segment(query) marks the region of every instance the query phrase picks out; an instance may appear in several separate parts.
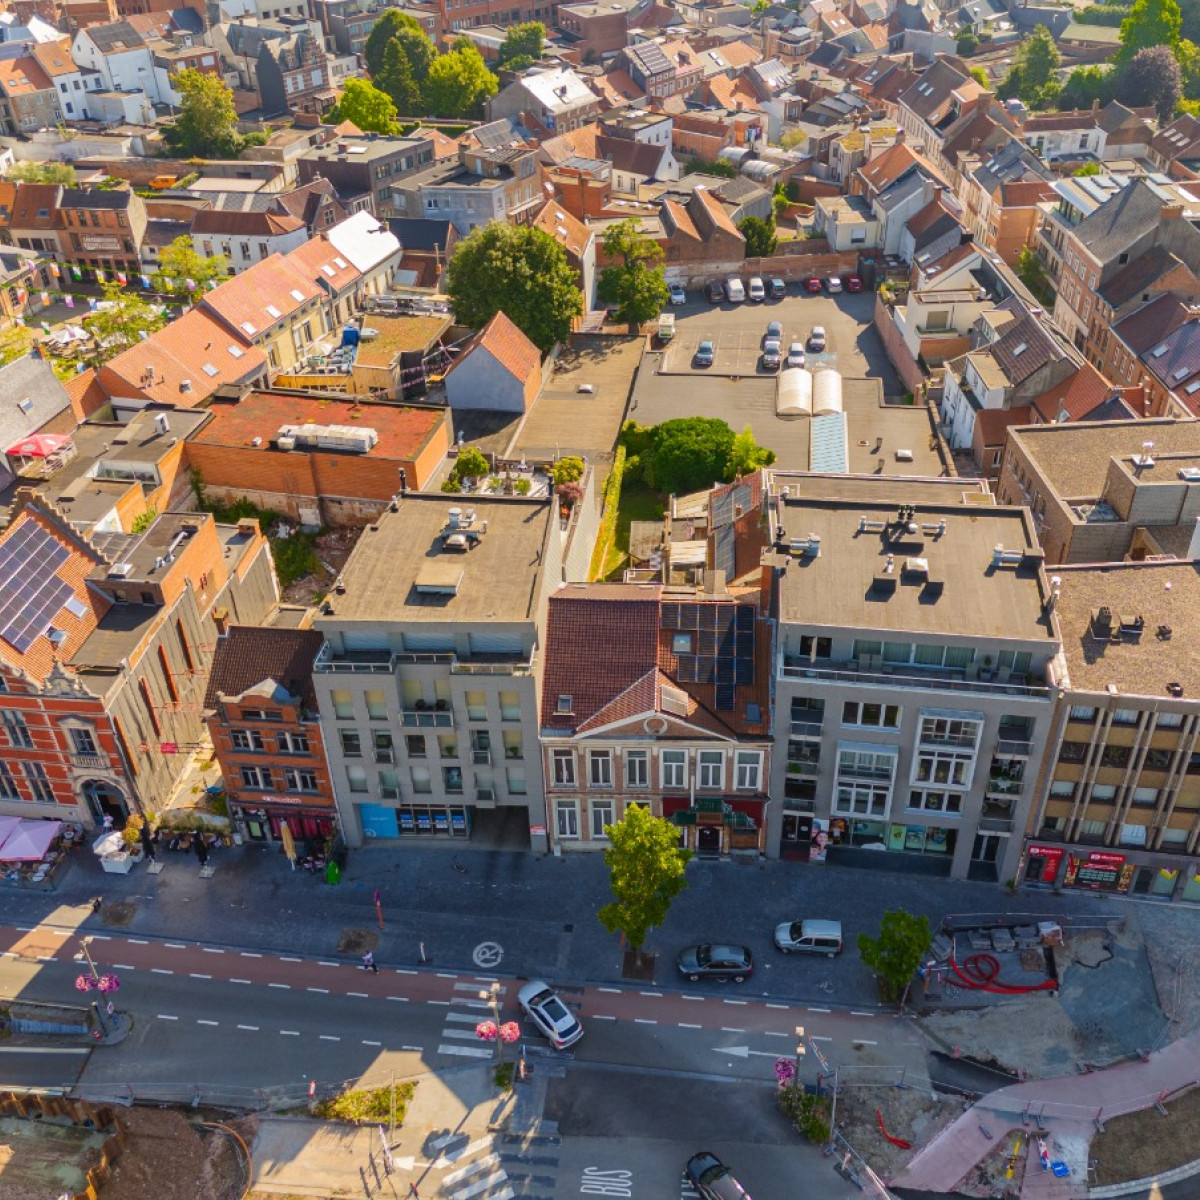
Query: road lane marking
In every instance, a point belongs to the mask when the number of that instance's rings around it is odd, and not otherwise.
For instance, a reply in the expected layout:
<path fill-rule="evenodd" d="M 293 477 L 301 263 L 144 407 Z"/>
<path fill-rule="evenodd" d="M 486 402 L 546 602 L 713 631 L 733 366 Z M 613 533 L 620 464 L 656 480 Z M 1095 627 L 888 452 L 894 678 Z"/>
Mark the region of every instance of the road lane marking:
<path fill-rule="evenodd" d="M 231 978 L 229 982 L 237 984 L 250 984 L 253 982 L 249 979 L 235 978 Z"/>
<path fill-rule="evenodd" d="M 448 1022 L 455 1022 L 470 1023 L 473 1025 L 477 1023 L 477 1015 L 469 1013 L 459 1013 L 451 1012 L 446 1015 L 445 1020 Z"/>
<path fill-rule="evenodd" d="M 684 1023 L 678 1023 L 678 1027 L 698 1030 L 703 1028 L 700 1024 Z"/>
<path fill-rule="evenodd" d="M 810 1035 L 810 1040 L 813 1041 L 830 1042 L 834 1039 L 830 1036 L 818 1035 Z"/>
<path fill-rule="evenodd" d="M 177 1015 L 161 1014 L 157 1014 L 157 1018 L 161 1020 L 177 1021 L 179 1019 Z"/>
<path fill-rule="evenodd" d="M 813 1007 L 811 1006 L 807 1008 L 808 1012 L 827 1014 L 831 1012 L 831 1008 L 821 1007 Z"/>
<path fill-rule="evenodd" d="M 764 1036 L 786 1038 L 792 1035 L 783 1032 L 775 1031 L 765 1031 Z"/>
<path fill-rule="evenodd" d="M 259 1031 L 259 1027 L 252 1025 L 238 1024 L 237 1027 L 239 1030 L 252 1031 Z"/>
<path fill-rule="evenodd" d="M 466 1166 L 442 1176 L 441 1186 L 448 1186 L 468 1178 L 472 1175 L 484 1170 L 489 1170 L 501 1161 L 498 1153 L 493 1152 L 470 1163 Z"/>
<path fill-rule="evenodd" d="M 194 973 L 189 973 L 191 978 L 206 980 L 211 980 L 212 976 L 208 974 Z"/>
<path fill-rule="evenodd" d="M 174 973 L 172 970 L 160 968 L 152 968 L 150 973 L 155 973 L 163 975 L 173 975 Z"/>
<path fill-rule="evenodd" d="M 68 1048 L 58 1047 L 6 1047 L 0 1047 L 0 1054 L 36 1054 L 41 1055 L 64 1054 L 90 1054 L 90 1047 L 85 1046 Z"/>
<path fill-rule="evenodd" d="M 658 1023 L 655 1019 L 635 1018 L 634 1023 L 649 1025 L 655 1025 Z"/>
<path fill-rule="evenodd" d="M 380 1047 L 382 1042 L 368 1040 L 363 1040 L 361 1044 L 374 1047 Z"/>
<path fill-rule="evenodd" d="M 164 948 L 182 949 L 186 949 L 186 945 L 181 943 L 164 943 Z"/>
<path fill-rule="evenodd" d="M 747 1031 L 743 1028 L 727 1027 L 721 1027 L 721 1031 L 726 1032 L 743 1033 Z"/>
<path fill-rule="evenodd" d="M 93 940 L 113 940 L 110 935 L 92 934 L 90 936 Z M 32 932 L 32 930 L 27 930 L 27 932 Z"/>
<path fill-rule="evenodd" d="M 420 973 L 416 970 L 408 969 L 400 969 L 396 969 L 396 973 L 404 975 L 410 975 L 414 976 Z"/>
<path fill-rule="evenodd" d="M 652 997 L 660 997 L 664 994 L 662 993 L 651 991 L 642 991 L 638 993 L 643 996 Z"/>
<path fill-rule="evenodd" d="M 423 1047 L 418 1045 L 402 1045 L 401 1049 L 404 1051 L 415 1052 L 423 1052 Z"/>
<path fill-rule="evenodd" d="M 213 1020 L 203 1019 L 197 1019 L 197 1024 L 206 1026 L 215 1027 L 219 1025 L 219 1022 Z"/>
<path fill-rule="evenodd" d="M 299 1031 L 284 1030 L 280 1030 L 279 1033 L 284 1036 L 300 1036 Z"/>
<path fill-rule="evenodd" d="M 599 987 L 597 990 L 602 993 L 613 994 L 622 994 L 620 989 L 608 987 Z"/>
<path fill-rule="evenodd" d="M 252 952 L 240 952 L 241 957 L 261 958 L 264 956 L 260 953 Z"/>
<path fill-rule="evenodd" d="M 873 1017 L 875 1013 L 856 1010 L 851 1010 L 850 1015 L 865 1017 Z"/>
<path fill-rule="evenodd" d="M 267 987 L 286 990 L 290 990 L 290 985 L 281 983 L 268 983 Z"/>
<path fill-rule="evenodd" d="M 726 999 L 728 998 L 722 1000 L 724 1004 L 745 1006 L 749 1002 L 742 1000 Z"/>
<path fill-rule="evenodd" d="M 507 1181 L 507 1173 L 502 1169 L 481 1179 L 469 1186 L 456 1190 L 450 1194 L 450 1200 L 468 1200 L 472 1197 L 484 1192 L 490 1192 L 493 1188 Z"/>
<path fill-rule="evenodd" d="M 368 994 L 360 992 L 349 992 L 345 994 L 349 997 L 362 998 L 368 998 Z"/>
<path fill-rule="evenodd" d="M 35 927 L 16 926 L 16 929 L 20 932 L 29 933 L 34 931 Z"/>
<path fill-rule="evenodd" d="M 338 1042 L 341 1040 L 340 1036 L 330 1035 L 319 1035 L 319 1040 Z"/>
<path fill-rule="evenodd" d="M 854 1045 L 878 1045 L 876 1041 L 857 1038 L 852 1039 Z"/>
<path fill-rule="evenodd" d="M 114 970 L 122 970 L 131 971 L 137 969 L 133 966 L 128 964 L 118 963 L 113 963 L 112 966 Z"/>
<path fill-rule="evenodd" d="M 390 1001 L 404 1002 L 408 1002 L 409 998 L 400 996 L 387 996 L 386 999 Z"/>
<path fill-rule="evenodd" d="M 593 1014 L 590 1019 L 593 1020 L 599 1020 L 616 1021 L 617 1019 L 615 1016 L 603 1014 Z"/>
<path fill-rule="evenodd" d="M 324 988 L 311 987 L 312 986 L 306 988 L 306 992 L 329 995 L 329 989 Z"/>
<path fill-rule="evenodd" d="M 201 947 L 202 951 L 208 953 L 221 954 L 225 953 L 224 949 L 212 947 Z"/>
<path fill-rule="evenodd" d="M 444 1006 L 449 1007 L 450 1001 L 446 1000 L 431 1000 L 426 1001 L 427 1004 L 437 1006 Z"/>
<path fill-rule="evenodd" d="M 126 938 L 127 942 L 130 944 L 145 945 L 149 944 L 147 940 L 142 939 L 130 938 Z"/>
<path fill-rule="evenodd" d="M 456 974 L 452 973 L 436 972 L 435 975 L 439 978 L 454 979 L 458 978 Z"/>
<path fill-rule="evenodd" d="M 302 961 L 302 959 L 298 957 L 293 957 L 281 956 L 280 961 L 298 963 Z"/>
<path fill-rule="evenodd" d="M 441 1036 L 446 1038 L 475 1040 L 477 1036 L 474 1029 L 468 1030 L 450 1028 L 443 1030 Z"/>
<path fill-rule="evenodd" d="M 765 1007 L 769 1009 L 787 1010 L 789 1006 L 788 1005 L 772 1003 L 768 1002 Z"/>
<path fill-rule="evenodd" d="M 494 1051 L 490 1048 L 481 1048 L 444 1044 L 438 1045 L 438 1053 L 442 1054 L 478 1058 L 492 1058 Z"/>
<path fill-rule="evenodd" d="M 684 1000 L 695 1001 L 704 1001 L 707 997 L 684 994 L 681 998 Z"/>
<path fill-rule="evenodd" d="M 317 965 L 323 967 L 337 967 L 343 964 L 338 962 L 324 961 L 319 960 Z"/>

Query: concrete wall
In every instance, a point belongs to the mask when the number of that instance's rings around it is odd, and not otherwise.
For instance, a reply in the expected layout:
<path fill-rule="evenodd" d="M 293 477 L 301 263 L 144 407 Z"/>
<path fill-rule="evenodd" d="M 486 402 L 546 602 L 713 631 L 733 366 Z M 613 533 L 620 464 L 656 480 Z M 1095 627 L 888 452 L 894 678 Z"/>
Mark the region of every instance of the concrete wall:
<path fill-rule="evenodd" d="M 882 340 L 889 357 L 906 387 L 916 395 L 927 381 L 928 377 L 909 350 L 889 308 L 877 293 L 873 323 Z"/>
<path fill-rule="evenodd" d="M 590 565 L 600 527 L 602 512 L 598 480 L 600 472 L 593 466 L 584 475 L 584 495 L 573 508 L 570 524 L 564 534 L 563 549 L 563 576 L 565 582 L 586 582 L 589 577 Z"/>
<path fill-rule="evenodd" d="M 821 239 L 806 243 L 785 243 L 785 245 L 812 245 L 818 248 L 816 253 L 802 250 L 789 253 L 780 253 L 768 258 L 747 258 L 741 261 L 731 260 L 669 264 L 664 267 L 664 276 L 670 282 L 683 282 L 686 287 L 699 289 L 712 280 L 736 276 L 746 279 L 756 275 L 765 278 L 779 277 L 790 283 L 815 275 L 821 276 L 853 273 L 857 270 L 859 257 L 858 251 L 838 253 L 829 251 L 827 242 Z"/>

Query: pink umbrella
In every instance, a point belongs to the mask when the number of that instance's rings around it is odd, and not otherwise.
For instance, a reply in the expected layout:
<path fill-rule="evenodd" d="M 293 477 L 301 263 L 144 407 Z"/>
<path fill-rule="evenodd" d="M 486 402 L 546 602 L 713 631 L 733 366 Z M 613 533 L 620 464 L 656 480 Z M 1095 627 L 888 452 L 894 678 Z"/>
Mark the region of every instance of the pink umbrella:
<path fill-rule="evenodd" d="M 18 826 L 9 834 L 0 847 L 0 861 L 39 861 L 45 854 L 62 825 L 62 821 L 44 820 L 22 820 Z"/>

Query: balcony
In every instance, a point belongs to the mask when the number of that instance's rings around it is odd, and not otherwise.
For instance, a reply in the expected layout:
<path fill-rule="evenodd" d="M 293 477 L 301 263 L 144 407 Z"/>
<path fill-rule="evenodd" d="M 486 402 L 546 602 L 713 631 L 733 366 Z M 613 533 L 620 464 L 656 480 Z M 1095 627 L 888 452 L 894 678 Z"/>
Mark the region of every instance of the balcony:
<path fill-rule="evenodd" d="M 107 755 L 94 754 L 70 754 L 70 762 L 73 767 L 86 770 L 107 770 L 110 764 Z"/>
<path fill-rule="evenodd" d="M 1032 752 L 1032 743 L 1030 737 L 1023 735 L 1012 735 L 1006 736 L 1002 730 L 995 749 L 996 755 L 1002 757 L 1016 757 L 1025 758 L 1030 756 Z"/>
<path fill-rule="evenodd" d="M 821 738 L 823 727 L 823 719 L 791 719 L 790 730 L 792 736 L 814 738 Z"/>
<path fill-rule="evenodd" d="M 475 796 L 477 804 L 486 805 L 495 805 L 495 790 L 492 788 L 476 788 Z"/>
<path fill-rule="evenodd" d="M 973 751 L 977 744 L 977 738 L 975 734 L 926 733 L 922 731 L 919 736 L 919 741 L 922 746 L 957 749 Z"/>
<path fill-rule="evenodd" d="M 430 652 L 352 651 L 335 654 L 327 643 L 319 652 L 313 666 L 315 673 L 354 674 L 393 674 L 400 665 L 435 666 L 447 666 L 451 674 L 482 675 L 528 675 L 533 672 L 534 656 L 492 655 L 482 654 L 465 659 L 452 652 Z"/>
<path fill-rule="evenodd" d="M 918 672 L 909 670 L 905 674 L 900 667 L 894 673 L 853 669 L 849 662 L 839 666 L 817 666 L 809 662 L 789 661 L 784 659 L 779 669 L 782 679 L 821 680 L 851 686 L 884 687 L 904 691 L 918 689 L 977 695 L 1000 695 L 1048 701 L 1051 693 L 1048 687 L 1003 682 L 966 679 L 963 671 L 941 668 Z"/>
<path fill-rule="evenodd" d="M 491 753 L 489 749 L 476 749 L 472 751 L 472 763 L 476 765 L 491 765 Z"/>
<path fill-rule="evenodd" d="M 1018 796 L 1022 793 L 1024 786 L 1024 781 L 1007 775 L 993 774 L 988 777 L 985 787 L 985 794 L 1012 797 Z"/>
<path fill-rule="evenodd" d="M 401 710 L 400 715 L 400 723 L 402 727 L 411 728 L 426 728 L 435 727 L 452 728 L 454 724 L 453 713 L 448 707 L 444 709 L 423 707 Z"/>
<path fill-rule="evenodd" d="M 789 778 L 816 778 L 819 774 L 820 768 L 819 759 L 805 759 L 801 760 L 788 760 L 786 773 Z"/>

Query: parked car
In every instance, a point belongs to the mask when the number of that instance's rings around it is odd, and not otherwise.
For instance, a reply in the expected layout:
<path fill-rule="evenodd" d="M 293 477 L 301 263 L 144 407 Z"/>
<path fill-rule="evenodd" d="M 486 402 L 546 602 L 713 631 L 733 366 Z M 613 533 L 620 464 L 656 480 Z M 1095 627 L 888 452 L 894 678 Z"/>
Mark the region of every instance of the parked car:
<path fill-rule="evenodd" d="M 753 974 L 753 957 L 750 948 L 741 945 L 727 944 L 700 944 L 687 947 L 680 952 L 677 961 L 678 970 L 683 977 L 692 982 L 705 978 L 731 979 L 739 984 Z"/>
<path fill-rule="evenodd" d="M 778 342 L 782 342 L 782 323 L 778 321 L 772 321 L 768 324 L 764 338 L 764 342 L 774 340 Z"/>
<path fill-rule="evenodd" d="M 825 280 L 825 284 L 826 288 L 831 295 L 840 294 L 843 290 L 842 280 L 836 276 L 828 276 Z"/>
<path fill-rule="evenodd" d="M 806 362 L 806 357 L 803 344 L 799 342 L 794 342 L 789 345 L 786 361 L 786 367 L 804 367 Z"/>
<path fill-rule="evenodd" d="M 861 278 L 856 275 L 849 275 L 845 281 L 845 288 L 848 293 L 859 293 L 863 291 L 863 282 Z"/>
<path fill-rule="evenodd" d="M 745 287 L 741 280 L 737 278 L 730 278 L 726 283 L 726 298 L 732 303 L 741 303 L 745 301 L 746 297 L 746 292 Z"/>
<path fill-rule="evenodd" d="M 808 340 L 808 350 L 811 352 L 823 352 L 826 348 L 826 332 L 824 326 L 816 325 L 811 330 Z"/>
<path fill-rule="evenodd" d="M 770 371 L 775 371 L 779 369 L 781 360 L 781 342 L 776 339 L 767 339 L 763 346 L 762 363 L 763 368 Z"/>
<path fill-rule="evenodd" d="M 774 931 L 774 941 L 777 948 L 785 954 L 792 953 L 824 954 L 829 957 L 835 957 L 843 951 L 842 927 L 839 921 L 806 919 L 779 924 Z"/>
<path fill-rule="evenodd" d="M 518 994 L 519 1003 L 538 1030 L 558 1049 L 564 1049 L 578 1042 L 583 1035 L 583 1027 L 577 1018 L 566 1006 L 558 995 L 544 981 L 534 980 L 522 987 Z"/>
<path fill-rule="evenodd" d="M 802 281 L 802 287 L 805 292 L 809 294 L 819 294 L 822 290 L 822 283 L 818 276 L 809 277 Z"/>
<path fill-rule="evenodd" d="M 675 282 L 669 283 L 669 294 L 670 302 L 675 305 L 682 305 L 687 304 L 686 291 L 682 284 Z"/>
<path fill-rule="evenodd" d="M 705 290 L 706 296 L 710 303 L 721 303 L 725 298 L 725 288 L 721 281 L 715 280 L 708 283 Z"/>
<path fill-rule="evenodd" d="M 763 281 L 760 277 L 753 277 L 749 280 L 748 289 L 748 297 L 751 302 L 763 302 L 766 297 L 765 287 Z"/>
<path fill-rule="evenodd" d="M 734 1177 L 729 1169 L 714 1153 L 702 1151 L 692 1156 L 687 1163 L 685 1169 L 686 1178 L 703 1200 L 751 1200 L 748 1193 Z"/>
<path fill-rule="evenodd" d="M 786 295 L 786 284 L 784 280 L 780 278 L 772 278 L 767 281 L 767 285 L 769 294 L 772 299 L 783 299 Z"/>
<path fill-rule="evenodd" d="M 715 358 L 714 343 L 710 340 L 705 340 L 700 342 L 694 357 L 694 365 L 700 367 L 708 367 L 712 366 Z"/>

